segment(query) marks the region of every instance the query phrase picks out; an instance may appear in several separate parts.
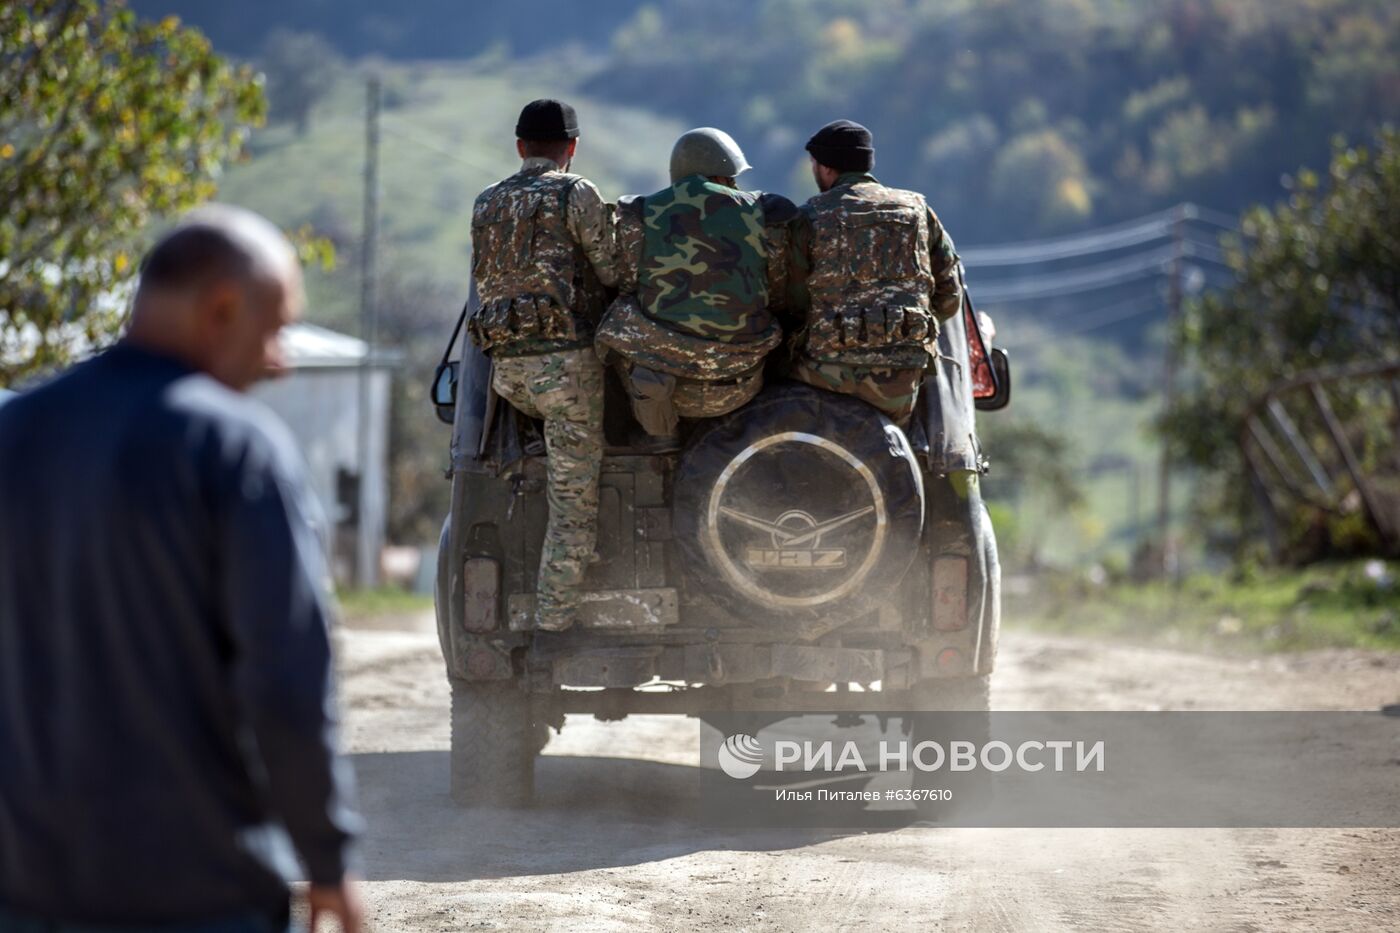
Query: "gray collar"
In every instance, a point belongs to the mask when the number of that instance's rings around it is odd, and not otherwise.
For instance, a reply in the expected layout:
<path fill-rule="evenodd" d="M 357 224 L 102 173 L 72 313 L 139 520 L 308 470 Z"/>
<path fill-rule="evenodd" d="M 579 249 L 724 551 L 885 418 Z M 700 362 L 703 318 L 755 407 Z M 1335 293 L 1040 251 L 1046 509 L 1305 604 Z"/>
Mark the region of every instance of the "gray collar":
<path fill-rule="evenodd" d="M 529 157 L 524 160 L 521 170 L 522 173 L 539 174 L 562 171 L 561 166 L 553 160 L 543 157 Z"/>

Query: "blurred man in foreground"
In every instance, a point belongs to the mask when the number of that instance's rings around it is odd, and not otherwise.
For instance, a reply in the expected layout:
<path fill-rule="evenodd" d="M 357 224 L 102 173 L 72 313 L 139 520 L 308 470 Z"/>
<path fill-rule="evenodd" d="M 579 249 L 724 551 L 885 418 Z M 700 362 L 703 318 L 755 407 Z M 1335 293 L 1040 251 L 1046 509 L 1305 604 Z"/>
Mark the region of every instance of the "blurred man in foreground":
<path fill-rule="evenodd" d="M 349 778 L 336 752 L 323 551 L 307 514 L 314 508 L 298 454 L 284 425 L 241 392 L 280 364 L 278 331 L 298 315 L 303 301 L 300 269 L 293 248 L 267 220 L 240 209 L 214 205 L 193 213 L 157 245 L 145 261 L 127 336 L 115 347 L 0 409 L 0 932 L 158 930 L 168 933 L 268 933 L 288 927 L 286 827 L 308 877 L 311 919 L 337 916 L 346 932 L 359 930 L 361 909 L 345 872 L 356 818 L 349 807 Z"/>
<path fill-rule="evenodd" d="M 622 198 L 618 207 L 619 296 L 598 330 L 599 353 L 618 362 L 638 423 L 664 447 L 675 442 L 679 418 L 714 418 L 750 401 L 762 388 L 765 356 L 781 343 L 782 329 L 777 318 L 786 299 L 788 225 L 796 218 L 796 207 L 786 197 L 739 190 L 735 178 L 750 168 L 740 147 L 726 132 L 709 127 L 690 130 L 677 140 L 670 159 L 671 186 L 650 196 Z"/>
<path fill-rule="evenodd" d="M 564 631 L 575 621 L 584 573 L 594 557 L 597 533 L 598 487 L 603 445 L 603 370 L 592 350 L 593 331 L 605 303 L 603 288 L 615 285 L 613 218 L 593 183 L 568 171 L 576 151 L 579 132 L 575 109 L 559 100 L 543 99 L 526 104 L 516 124 L 517 151 L 523 161 L 520 171 L 483 191 L 475 202 L 472 221 L 473 272 L 481 303 L 468 325 L 473 341 L 492 357 L 494 391 L 526 416 L 543 419 L 546 448 L 549 516 L 537 585 L 535 627 L 549 631 Z"/>

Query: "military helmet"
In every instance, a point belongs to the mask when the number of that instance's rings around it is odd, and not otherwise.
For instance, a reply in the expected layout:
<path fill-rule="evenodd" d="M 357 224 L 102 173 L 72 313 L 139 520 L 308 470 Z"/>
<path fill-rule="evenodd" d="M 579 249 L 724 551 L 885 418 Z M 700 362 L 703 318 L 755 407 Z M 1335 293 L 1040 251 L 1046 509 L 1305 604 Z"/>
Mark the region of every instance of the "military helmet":
<path fill-rule="evenodd" d="M 673 184 L 686 176 L 697 175 L 712 177 L 735 177 L 751 168 L 739 146 L 730 135 L 721 130 L 709 126 L 690 130 L 680 136 L 673 147 L 670 162 L 670 176 Z"/>

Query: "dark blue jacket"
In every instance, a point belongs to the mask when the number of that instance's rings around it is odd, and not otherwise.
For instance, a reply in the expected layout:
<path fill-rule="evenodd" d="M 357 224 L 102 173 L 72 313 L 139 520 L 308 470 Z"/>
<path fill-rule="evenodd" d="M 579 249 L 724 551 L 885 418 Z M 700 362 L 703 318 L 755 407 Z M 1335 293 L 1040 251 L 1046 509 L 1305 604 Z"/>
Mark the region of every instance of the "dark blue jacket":
<path fill-rule="evenodd" d="M 356 819 L 348 804 L 348 776 L 336 755 L 325 563 L 303 467 L 286 428 L 261 405 L 170 359 L 121 345 L 0 407 L 0 904 L 56 919 L 97 922 L 195 920 L 248 910 L 285 911 L 288 833 L 312 881 L 339 881 Z"/>

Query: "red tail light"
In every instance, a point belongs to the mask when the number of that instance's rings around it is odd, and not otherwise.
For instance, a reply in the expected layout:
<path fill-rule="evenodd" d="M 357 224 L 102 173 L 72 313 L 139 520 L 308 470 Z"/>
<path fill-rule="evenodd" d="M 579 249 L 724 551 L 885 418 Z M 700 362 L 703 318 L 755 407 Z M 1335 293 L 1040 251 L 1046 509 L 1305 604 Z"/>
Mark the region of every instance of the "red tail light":
<path fill-rule="evenodd" d="M 463 572 L 463 623 L 466 630 L 473 632 L 484 632 L 498 629 L 500 622 L 500 564 L 491 558 L 470 558 L 465 561 Z"/>
<path fill-rule="evenodd" d="M 967 624 L 968 560 L 962 557 L 940 557 L 933 561 L 932 588 L 932 599 L 933 627 L 939 631 L 961 631 Z"/>

